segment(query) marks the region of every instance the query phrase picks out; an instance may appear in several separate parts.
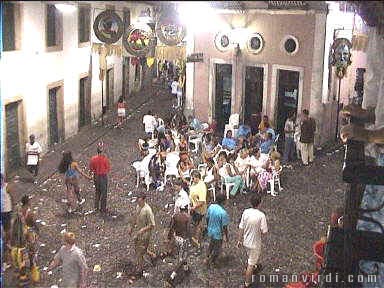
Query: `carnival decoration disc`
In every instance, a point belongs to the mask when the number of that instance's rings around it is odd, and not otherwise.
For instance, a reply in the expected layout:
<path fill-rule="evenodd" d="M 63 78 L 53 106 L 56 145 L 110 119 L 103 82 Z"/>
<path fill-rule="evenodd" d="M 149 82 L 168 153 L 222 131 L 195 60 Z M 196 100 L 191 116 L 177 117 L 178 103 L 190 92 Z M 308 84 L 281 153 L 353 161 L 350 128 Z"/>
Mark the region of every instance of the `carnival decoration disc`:
<path fill-rule="evenodd" d="M 175 46 L 182 42 L 186 35 L 186 27 L 181 22 L 178 17 L 177 11 L 173 10 L 170 11 L 166 11 L 161 14 L 156 24 L 155 29 L 156 35 L 160 40 L 164 44 L 170 46 Z"/>
<path fill-rule="evenodd" d="M 153 33 L 151 29 L 148 25 L 141 25 L 139 26 L 130 26 L 126 33 L 123 36 L 123 45 L 127 52 L 134 56 L 143 57 L 147 55 L 150 49 L 154 47 L 156 42 Z"/>
<path fill-rule="evenodd" d="M 100 13 L 96 18 L 94 22 L 93 27 L 96 37 L 101 41 L 108 44 L 112 44 L 117 42 L 121 38 L 123 31 L 124 26 L 122 21 L 118 14 L 111 10 L 107 10 Z"/>

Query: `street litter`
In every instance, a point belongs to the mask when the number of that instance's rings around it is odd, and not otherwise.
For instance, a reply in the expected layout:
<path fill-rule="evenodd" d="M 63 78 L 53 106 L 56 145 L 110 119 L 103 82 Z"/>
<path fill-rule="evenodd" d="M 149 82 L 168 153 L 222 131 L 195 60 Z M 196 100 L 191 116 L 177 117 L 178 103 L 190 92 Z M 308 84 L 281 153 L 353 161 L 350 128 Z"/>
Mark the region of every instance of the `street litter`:
<path fill-rule="evenodd" d="M 61 224 L 61 227 L 64 227 L 68 225 L 64 223 L 65 224 Z"/>
<path fill-rule="evenodd" d="M 101 244 L 97 243 L 98 244 L 94 244 L 93 247 L 97 248 L 101 246 Z"/>
<path fill-rule="evenodd" d="M 43 221 L 42 220 L 41 225 L 45 226 L 46 224 L 47 223 Z"/>
<path fill-rule="evenodd" d="M 43 242 L 42 244 L 41 242 L 40 247 L 45 247 L 46 246 Z"/>
<path fill-rule="evenodd" d="M 66 229 L 64 229 L 59 233 L 63 234 L 67 232 Z"/>
<path fill-rule="evenodd" d="M 122 272 L 117 272 L 117 277 L 116 275 L 117 280 L 119 278 L 121 278 L 122 274 Z"/>
<path fill-rule="evenodd" d="M 101 270 L 101 266 L 99 265 L 95 265 L 93 269 L 94 272 L 100 272 Z"/>
<path fill-rule="evenodd" d="M 56 250 L 51 251 L 52 254 L 55 254 L 56 252 Z"/>

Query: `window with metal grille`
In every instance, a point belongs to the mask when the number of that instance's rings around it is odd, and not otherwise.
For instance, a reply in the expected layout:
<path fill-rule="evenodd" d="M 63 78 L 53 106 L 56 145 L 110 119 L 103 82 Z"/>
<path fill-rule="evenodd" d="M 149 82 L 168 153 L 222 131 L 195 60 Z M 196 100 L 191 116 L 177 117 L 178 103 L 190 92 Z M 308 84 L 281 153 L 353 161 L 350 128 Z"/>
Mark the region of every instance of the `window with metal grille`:
<path fill-rule="evenodd" d="M 55 6 L 53 5 L 48 4 L 46 9 L 46 21 L 47 26 L 46 29 L 46 43 L 48 47 L 55 46 L 57 45 L 57 33 L 56 29 L 57 19 L 56 21 L 57 16 L 57 12 Z"/>
<path fill-rule="evenodd" d="M 20 4 L 16 3 L 8 2 L 8 1 L 3 3 L 2 15 L 3 19 L 2 28 L 3 26 L 2 37 L 3 47 L 3 51 L 11 51 L 20 49 Z"/>
<path fill-rule="evenodd" d="M 78 10 L 78 31 L 79 43 L 89 42 L 90 40 L 90 20 L 91 10 L 89 6 L 81 5 Z"/>

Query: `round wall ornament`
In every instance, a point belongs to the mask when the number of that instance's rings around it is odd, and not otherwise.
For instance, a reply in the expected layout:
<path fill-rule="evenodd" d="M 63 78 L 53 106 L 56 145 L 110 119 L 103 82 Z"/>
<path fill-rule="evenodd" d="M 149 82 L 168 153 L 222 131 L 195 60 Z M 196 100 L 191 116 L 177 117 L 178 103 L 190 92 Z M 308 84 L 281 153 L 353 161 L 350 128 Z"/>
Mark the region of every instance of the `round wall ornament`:
<path fill-rule="evenodd" d="M 127 52 L 135 56 L 143 57 L 147 55 L 151 48 L 153 48 L 155 44 L 155 39 L 151 29 L 148 25 L 140 25 L 140 27 L 130 26 L 126 33 L 124 34 L 122 39 L 123 45 Z"/>
<path fill-rule="evenodd" d="M 264 47 L 264 40 L 262 36 L 258 33 L 253 33 L 248 37 L 247 42 L 247 47 L 248 51 L 254 54 L 257 54 L 261 52 Z"/>
<path fill-rule="evenodd" d="M 170 46 L 175 46 L 182 42 L 186 35 L 186 27 L 181 22 L 178 17 L 178 13 L 174 10 L 169 10 L 171 11 L 166 11 L 162 13 L 156 23 L 155 30 L 156 35 L 163 44 Z"/>
<path fill-rule="evenodd" d="M 217 33 L 214 40 L 216 48 L 220 51 L 223 52 L 227 51 L 232 47 L 229 33 L 225 32 L 221 32 Z"/>
<path fill-rule="evenodd" d="M 288 35 L 284 37 L 281 42 L 281 50 L 282 50 L 287 54 L 291 56 L 295 55 L 298 52 L 299 48 L 299 43 L 298 39 L 294 36 L 290 35 Z"/>
<path fill-rule="evenodd" d="M 121 19 L 118 14 L 111 10 L 107 10 L 98 14 L 94 22 L 93 27 L 96 37 L 102 42 L 109 44 L 112 44 L 118 41 L 121 37 L 123 33 L 123 23 Z"/>

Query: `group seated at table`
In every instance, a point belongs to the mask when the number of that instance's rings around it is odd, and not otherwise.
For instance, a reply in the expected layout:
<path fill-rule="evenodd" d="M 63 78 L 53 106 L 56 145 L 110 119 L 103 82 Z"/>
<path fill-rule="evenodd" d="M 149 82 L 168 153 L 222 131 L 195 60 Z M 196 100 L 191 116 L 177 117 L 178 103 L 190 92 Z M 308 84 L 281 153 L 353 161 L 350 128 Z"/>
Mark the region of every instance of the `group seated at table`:
<path fill-rule="evenodd" d="M 191 173 L 195 170 L 199 170 L 206 185 L 214 191 L 222 189 L 228 185 L 229 196 L 234 197 L 241 192 L 246 193 L 250 191 L 262 192 L 268 188 L 268 183 L 277 174 L 281 172 L 280 161 L 281 154 L 276 151 L 275 142 L 275 132 L 270 126 L 268 120 L 265 116 L 259 127 L 259 133 L 252 135 L 250 127 L 246 125 L 240 125 L 235 139 L 232 134 L 232 130 L 228 130 L 225 136 L 221 139 L 215 135 L 215 126 L 201 123 L 196 119 L 190 118 L 191 122 L 188 126 L 181 122 L 169 121 L 161 121 L 161 130 L 158 123 L 154 128 L 155 134 L 138 140 L 139 153 L 142 160 L 135 164 L 135 170 L 140 169 L 145 172 L 137 175 L 145 175 L 146 180 L 163 189 L 170 177 L 181 179 L 187 190 L 191 182 Z"/>

